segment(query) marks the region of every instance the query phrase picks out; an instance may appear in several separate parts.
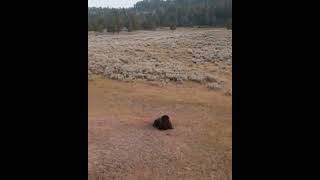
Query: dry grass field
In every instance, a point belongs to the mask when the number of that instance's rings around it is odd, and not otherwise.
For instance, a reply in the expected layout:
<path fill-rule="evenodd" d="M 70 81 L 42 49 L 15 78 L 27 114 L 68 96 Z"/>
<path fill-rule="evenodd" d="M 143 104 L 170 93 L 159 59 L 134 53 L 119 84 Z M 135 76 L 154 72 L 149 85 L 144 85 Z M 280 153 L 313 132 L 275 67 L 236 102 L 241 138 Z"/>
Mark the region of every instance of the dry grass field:
<path fill-rule="evenodd" d="M 142 31 L 117 35 L 89 33 L 89 119 L 88 166 L 89 180 L 126 179 L 130 180 L 201 179 L 228 180 L 232 179 L 232 88 L 231 77 L 232 73 L 231 36 L 232 31 L 221 29 L 178 29 L 174 32 L 168 31 Z M 153 120 L 164 114 L 168 114 L 174 126 L 174 130 L 160 131 L 152 127 Z"/>

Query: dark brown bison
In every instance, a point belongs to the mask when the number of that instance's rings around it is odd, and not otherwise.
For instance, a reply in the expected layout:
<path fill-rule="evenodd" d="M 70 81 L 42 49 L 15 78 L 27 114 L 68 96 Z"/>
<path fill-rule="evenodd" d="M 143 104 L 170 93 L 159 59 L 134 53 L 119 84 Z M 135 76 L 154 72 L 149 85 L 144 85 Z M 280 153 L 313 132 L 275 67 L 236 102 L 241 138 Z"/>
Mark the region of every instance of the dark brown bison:
<path fill-rule="evenodd" d="M 165 115 L 163 115 L 163 116 L 155 120 L 153 124 L 153 127 L 158 128 L 160 130 L 174 129 L 173 128 L 173 127 L 170 121 L 170 120 L 169 116 Z"/>

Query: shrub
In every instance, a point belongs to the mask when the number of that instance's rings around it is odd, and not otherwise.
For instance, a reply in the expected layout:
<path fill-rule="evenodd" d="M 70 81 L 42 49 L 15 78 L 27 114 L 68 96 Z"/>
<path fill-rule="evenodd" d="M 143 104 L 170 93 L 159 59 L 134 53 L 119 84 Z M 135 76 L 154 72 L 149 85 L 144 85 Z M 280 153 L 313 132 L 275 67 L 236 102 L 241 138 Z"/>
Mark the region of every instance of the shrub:
<path fill-rule="evenodd" d="M 176 26 L 177 25 L 174 24 L 170 25 L 170 30 L 176 30 Z"/>
<path fill-rule="evenodd" d="M 226 28 L 232 30 L 232 20 L 230 20 L 232 19 L 228 20 L 226 24 Z"/>

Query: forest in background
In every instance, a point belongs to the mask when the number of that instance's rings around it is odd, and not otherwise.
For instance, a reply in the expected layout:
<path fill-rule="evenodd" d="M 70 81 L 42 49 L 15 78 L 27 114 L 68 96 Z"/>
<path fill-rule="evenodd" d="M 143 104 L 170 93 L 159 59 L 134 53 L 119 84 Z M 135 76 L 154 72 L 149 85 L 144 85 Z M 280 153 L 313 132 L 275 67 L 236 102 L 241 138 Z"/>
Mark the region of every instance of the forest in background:
<path fill-rule="evenodd" d="M 88 30 L 101 32 L 105 30 L 109 32 L 119 32 L 124 29 L 130 32 L 136 30 L 154 30 L 158 27 L 170 27 L 171 30 L 175 30 L 178 27 L 191 27 L 195 26 L 202 27 L 226 27 L 232 30 L 232 0 L 154 0 L 144 0 L 138 2 L 131 8 L 104 8 L 88 7 Z"/>

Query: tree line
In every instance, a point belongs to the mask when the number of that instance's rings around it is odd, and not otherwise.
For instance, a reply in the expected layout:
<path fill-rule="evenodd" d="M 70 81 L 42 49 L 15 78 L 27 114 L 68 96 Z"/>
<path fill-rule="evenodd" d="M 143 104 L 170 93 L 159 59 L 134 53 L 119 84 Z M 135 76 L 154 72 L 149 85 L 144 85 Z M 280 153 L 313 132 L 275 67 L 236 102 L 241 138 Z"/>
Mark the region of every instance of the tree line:
<path fill-rule="evenodd" d="M 88 31 L 101 31 L 106 30 L 109 32 L 119 32 L 125 27 L 130 33 L 130 31 L 142 29 L 147 30 L 153 30 L 159 27 L 169 27 L 173 30 L 177 27 L 200 26 L 206 26 L 225 27 L 232 28 L 232 0 L 155 0 L 145 0 L 138 2 L 131 8 L 102 8 L 88 7 Z"/>

